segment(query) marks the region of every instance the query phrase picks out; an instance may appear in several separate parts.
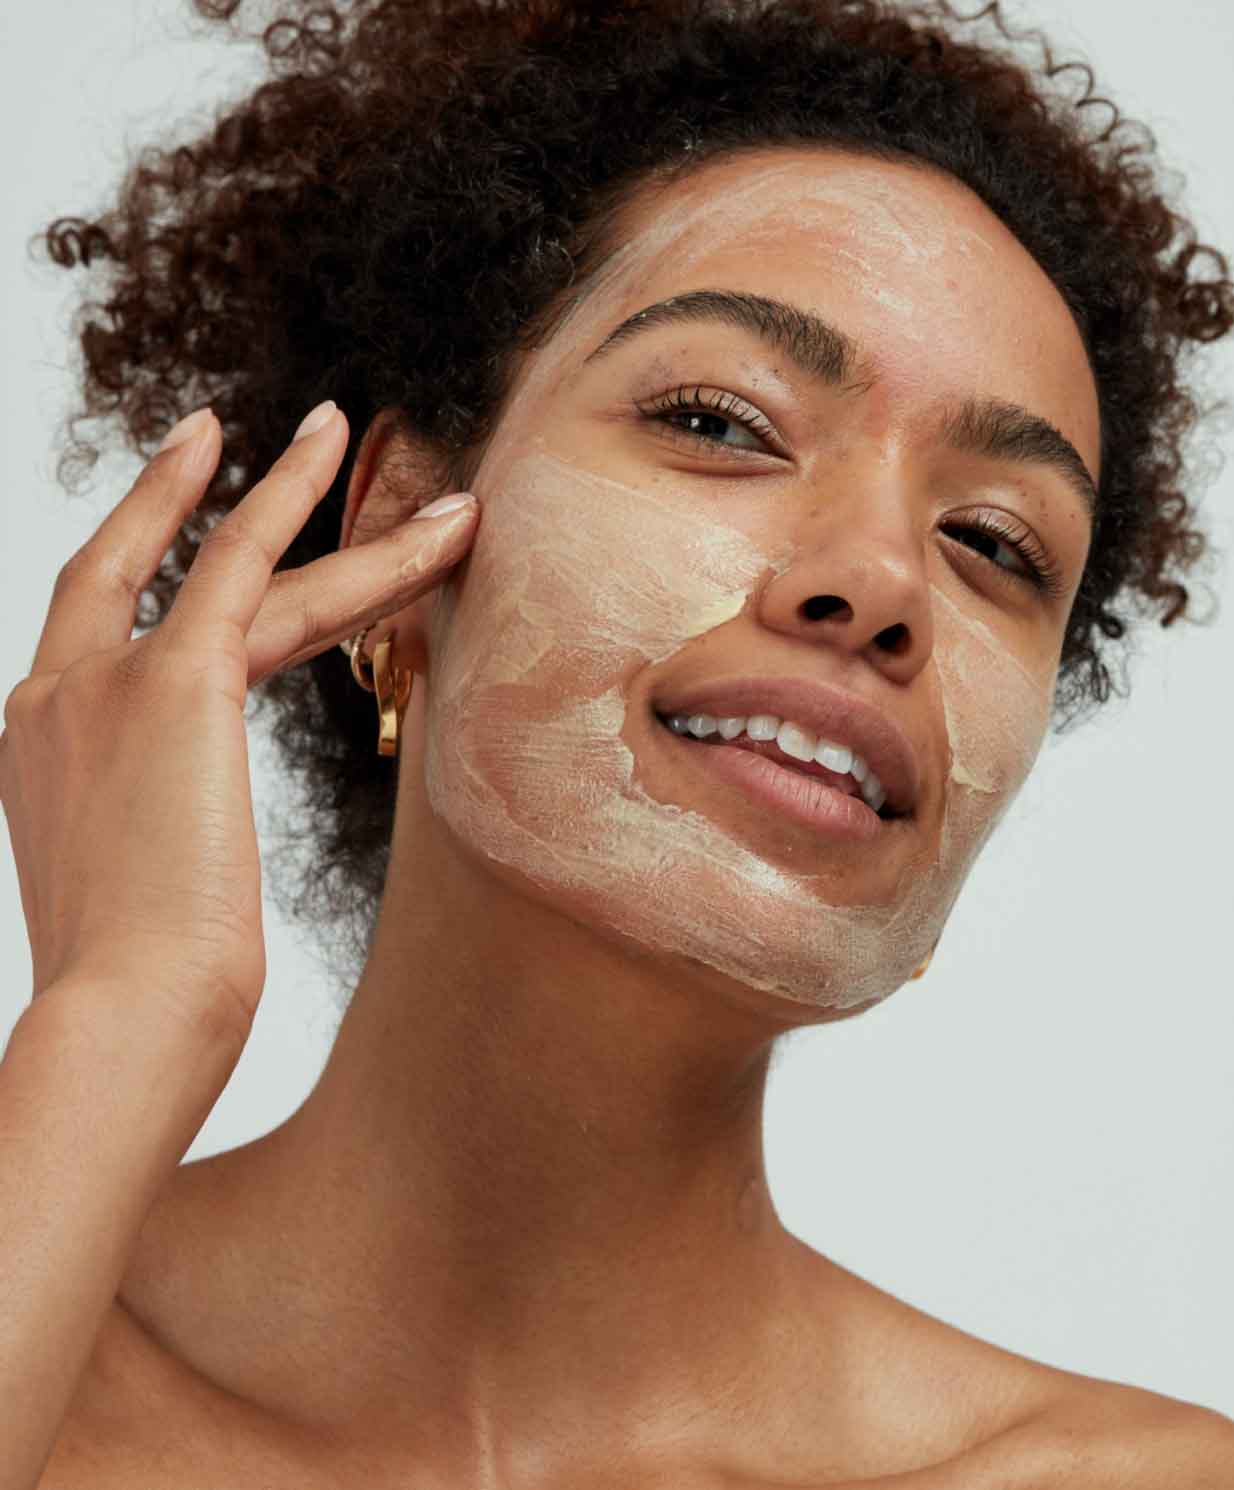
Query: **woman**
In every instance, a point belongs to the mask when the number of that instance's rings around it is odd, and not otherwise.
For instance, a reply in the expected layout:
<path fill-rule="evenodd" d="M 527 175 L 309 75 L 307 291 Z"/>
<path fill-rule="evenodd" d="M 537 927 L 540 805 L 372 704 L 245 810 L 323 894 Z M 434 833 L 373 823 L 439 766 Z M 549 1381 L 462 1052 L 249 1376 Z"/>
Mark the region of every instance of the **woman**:
<path fill-rule="evenodd" d="M 35 991 L 4 1058 L 0 1113 L 25 1142 L 0 1191 L 17 1273 L 4 1286 L 3 1427 L 12 1485 L 421 1485 L 1216 1486 L 1230 1482 L 1234 1432 L 1219 1414 L 1029 1362 L 940 1324 L 804 1246 L 779 1224 L 763 1175 L 760 1101 L 776 1037 L 869 1009 L 925 968 L 970 866 L 1029 772 L 1052 713 L 1106 689 L 1097 635 L 1118 635 L 1120 596 L 1181 615 L 1198 540 L 1169 462 L 1193 416 L 1175 359 L 1234 323 L 1231 283 L 1193 248 L 1130 154 L 1040 103 L 1046 86 L 939 17 L 851 4 L 542 4 L 373 6 L 300 15 L 269 34 L 277 77 L 190 151 L 143 162 L 112 216 L 51 229 L 56 254 L 114 263 L 109 317 L 84 330 L 87 405 L 149 443 L 200 402 L 58 583 L 29 679 L 10 694 L 0 772 L 34 956 Z M 294 1117 L 255 1143 L 175 1169 L 243 1049 L 266 975 L 242 710 L 249 687 L 280 706 L 287 763 L 315 782 L 336 916 L 352 910 L 364 964 L 326 1071 Z"/>

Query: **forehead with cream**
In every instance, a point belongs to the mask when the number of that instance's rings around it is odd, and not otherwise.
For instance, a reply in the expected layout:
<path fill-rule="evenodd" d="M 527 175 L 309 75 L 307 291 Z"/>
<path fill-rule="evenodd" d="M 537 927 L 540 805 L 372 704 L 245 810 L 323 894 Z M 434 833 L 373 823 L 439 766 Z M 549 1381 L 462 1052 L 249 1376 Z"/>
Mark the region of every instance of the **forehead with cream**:
<path fill-rule="evenodd" d="M 790 569 L 796 553 L 692 506 L 618 481 L 552 444 L 552 428 L 538 418 L 568 366 L 603 337 L 621 306 L 667 252 L 684 279 L 692 261 L 675 249 L 705 211 L 718 232 L 766 214 L 768 177 L 789 186 L 771 167 L 721 202 L 669 205 L 605 267 L 605 282 L 579 301 L 543 352 L 530 360 L 472 483 L 485 513 L 468 561 L 466 585 L 439 590 L 430 625 L 431 684 L 426 722 L 425 782 L 431 806 L 470 847 L 517 872 L 579 917 L 655 951 L 698 961 L 742 983 L 803 1005 L 843 1011 L 884 997 L 905 981 L 936 940 L 973 861 L 1029 772 L 1047 725 L 1055 665 L 1035 673 L 989 629 L 931 585 L 934 651 L 928 680 L 946 728 L 950 757 L 939 829 L 872 903 L 854 903 L 831 881 L 822 844 L 816 873 L 801 873 L 774 862 L 712 817 L 652 794 L 642 779 L 635 741 L 649 721 L 631 716 L 631 681 L 741 617 L 758 586 Z M 888 243 L 925 261 L 937 246 L 922 223 L 887 199 L 875 214 Z M 829 210 L 825 182 L 813 199 L 797 179 L 791 186 L 804 210 Z"/>
<path fill-rule="evenodd" d="M 962 188 L 939 175 L 908 165 L 887 168 L 834 155 L 820 169 L 803 171 L 801 163 L 772 158 L 765 164 L 727 160 L 687 180 L 671 206 L 657 209 L 610 258 L 591 290 L 601 291 L 605 276 L 617 281 L 634 261 L 671 263 L 673 278 L 684 281 L 727 240 L 740 239 L 743 249 L 775 251 L 787 230 L 811 235 L 824 245 L 827 259 L 867 300 L 899 317 L 915 340 L 920 338 L 917 301 L 901 287 L 889 284 L 883 270 L 890 255 L 904 268 L 938 275 L 946 261 L 991 260 L 998 250 L 988 236 L 956 218 L 953 197 Z"/>
<path fill-rule="evenodd" d="M 1100 456 L 1099 410 L 1094 379 L 1082 338 L 1063 297 L 1017 238 L 969 188 L 938 170 L 905 163 L 890 164 L 837 152 L 773 150 L 709 163 L 672 185 L 633 199 L 613 230 L 624 239 L 575 296 L 544 352 L 542 394 L 570 381 L 594 341 L 580 333 L 608 319 L 600 335 L 644 305 L 698 288 L 745 288 L 801 304 L 821 287 L 830 318 L 877 358 L 879 379 L 905 404 L 928 402 L 925 393 L 980 394 L 1025 404 L 1054 421 L 1097 473 Z"/>

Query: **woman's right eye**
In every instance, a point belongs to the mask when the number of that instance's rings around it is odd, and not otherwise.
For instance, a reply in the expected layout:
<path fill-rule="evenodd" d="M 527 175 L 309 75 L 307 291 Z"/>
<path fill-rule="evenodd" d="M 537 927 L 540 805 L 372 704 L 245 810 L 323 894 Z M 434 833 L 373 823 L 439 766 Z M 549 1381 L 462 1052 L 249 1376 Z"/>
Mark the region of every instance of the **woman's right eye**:
<path fill-rule="evenodd" d="M 778 444 L 774 429 L 762 414 L 733 394 L 717 391 L 704 398 L 702 385 L 685 385 L 649 403 L 636 403 L 639 413 L 670 431 L 674 439 L 682 439 L 694 446 L 717 452 L 753 451 L 767 453 L 767 444 Z M 721 433 L 726 426 L 731 429 L 743 429 L 756 438 L 752 443 L 733 444 L 723 438 Z M 685 424 L 673 421 L 686 420 Z"/>

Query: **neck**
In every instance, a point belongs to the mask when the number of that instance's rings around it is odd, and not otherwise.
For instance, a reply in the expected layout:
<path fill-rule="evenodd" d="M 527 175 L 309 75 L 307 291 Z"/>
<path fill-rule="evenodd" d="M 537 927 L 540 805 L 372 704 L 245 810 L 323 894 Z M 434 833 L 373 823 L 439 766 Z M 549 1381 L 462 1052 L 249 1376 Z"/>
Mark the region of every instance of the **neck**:
<path fill-rule="evenodd" d="M 762 1153 L 762 1103 L 774 1028 L 766 1013 L 719 994 L 691 967 L 672 977 L 664 964 L 528 898 L 466 855 L 427 810 L 403 824 L 371 953 L 318 1085 L 290 1121 L 236 1156 L 237 1199 L 228 1223 L 260 1272 L 261 1348 L 248 1356 L 244 1392 L 328 1433 L 431 1451 L 459 1475 L 546 1449 L 608 1463 L 672 1442 L 673 1453 L 710 1455 L 757 1402 L 783 1413 L 786 1376 L 815 1393 L 785 1322 L 801 1315 L 807 1266 L 820 1260 L 782 1228 L 767 1190 Z"/>

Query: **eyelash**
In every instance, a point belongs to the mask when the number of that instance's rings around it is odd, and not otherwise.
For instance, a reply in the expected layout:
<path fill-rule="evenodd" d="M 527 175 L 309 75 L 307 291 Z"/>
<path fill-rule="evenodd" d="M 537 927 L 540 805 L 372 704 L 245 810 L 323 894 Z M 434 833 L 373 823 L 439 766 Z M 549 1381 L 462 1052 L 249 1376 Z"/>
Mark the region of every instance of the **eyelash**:
<path fill-rule="evenodd" d="M 707 413 L 738 422 L 775 446 L 779 443 L 775 430 L 756 410 L 731 393 L 716 392 L 714 397 L 702 398 L 702 385 L 684 385 L 646 404 L 636 401 L 634 406 L 642 416 L 657 423 L 675 439 L 686 441 L 695 447 L 703 446 L 724 458 L 741 459 L 747 448 L 726 446 L 720 439 L 667 423 L 666 417 L 683 413 Z M 988 513 L 979 513 L 961 523 L 953 522 L 946 525 L 964 532 L 977 532 L 1006 543 L 1017 552 L 1029 571 L 1026 575 L 1010 570 L 984 555 L 991 567 L 1008 580 L 1026 582 L 1053 598 L 1060 598 L 1066 589 L 1061 567 L 1046 551 L 1029 529 L 1008 526 Z"/>

